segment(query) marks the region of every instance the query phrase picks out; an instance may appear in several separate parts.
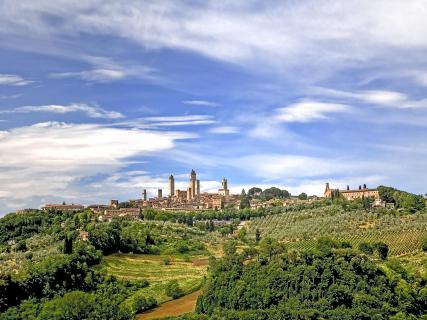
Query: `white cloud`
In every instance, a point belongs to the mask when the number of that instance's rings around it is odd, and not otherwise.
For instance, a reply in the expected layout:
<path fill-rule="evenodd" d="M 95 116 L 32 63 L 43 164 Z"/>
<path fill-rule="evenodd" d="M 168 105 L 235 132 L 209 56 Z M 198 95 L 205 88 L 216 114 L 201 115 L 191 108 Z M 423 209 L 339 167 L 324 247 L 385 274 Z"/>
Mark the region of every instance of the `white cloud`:
<path fill-rule="evenodd" d="M 106 110 L 96 106 L 91 106 L 91 105 L 75 103 L 76 104 L 64 105 L 53 105 L 31 106 L 26 106 L 18 107 L 14 109 L 10 110 L 0 111 L 0 113 L 20 113 L 43 112 L 63 114 L 74 112 L 81 112 L 85 113 L 89 118 L 95 118 L 116 119 L 125 117 L 120 112 Z"/>
<path fill-rule="evenodd" d="M 232 134 L 237 133 L 239 132 L 239 128 L 234 126 L 218 126 L 220 127 L 215 127 L 208 130 L 209 133 L 220 134 Z"/>
<path fill-rule="evenodd" d="M 424 0 L 416 0 L 409 2 L 394 0 L 381 0 L 317 1 L 315 5 L 310 1 L 297 1 L 273 2 L 260 6 L 251 1 L 226 2 L 208 1 L 195 5 L 184 1 L 168 1 L 145 3 L 124 1 L 106 2 L 95 0 L 80 3 L 65 1 L 43 2 L 5 0 L 1 5 L 0 32 L 16 38 L 36 40 L 62 39 L 64 35 L 73 36 L 82 33 L 118 36 L 131 40 L 149 50 L 165 48 L 188 50 L 216 59 L 248 66 L 259 71 L 259 63 L 279 70 L 299 66 L 315 66 L 325 72 L 349 65 L 364 65 L 371 60 L 396 61 L 396 53 L 427 48 L 427 21 L 425 17 L 426 4 Z M 46 17 L 46 13 L 62 20 L 53 27 Z M 406 60 L 416 66 L 418 62 Z"/>
<path fill-rule="evenodd" d="M 132 187 L 129 183 L 126 190 L 121 190 L 112 183 L 107 184 L 105 179 L 95 179 L 96 182 L 90 183 L 92 177 L 110 176 L 128 165 L 131 157 L 152 155 L 174 148 L 176 140 L 189 138 L 186 133 L 165 132 L 109 127 L 92 124 L 68 124 L 52 122 L 13 129 L 0 135 L 0 159 L 2 170 L 0 177 L 0 208 L 5 208 L 7 203 L 18 200 L 24 202 L 28 205 L 41 205 L 43 201 L 54 199 L 72 199 L 76 201 L 87 202 L 98 201 L 117 192 L 118 195 Z M 95 184 L 106 186 L 106 190 L 94 188 Z"/>
<path fill-rule="evenodd" d="M 21 76 L 10 74 L 0 74 L 0 85 L 22 86 L 24 86 L 33 83 L 34 81 L 27 80 L 21 77 Z"/>
<path fill-rule="evenodd" d="M 351 111 L 351 107 L 343 104 L 329 103 L 310 101 L 307 100 L 289 105 L 289 106 L 277 109 L 277 114 L 274 118 L 279 121 L 286 122 L 309 122 L 328 119 L 328 115 L 332 113 L 340 113 L 347 112 Z"/>
<path fill-rule="evenodd" d="M 142 119 L 149 123 L 152 127 L 164 126 L 174 126 L 195 125 L 199 125 L 212 124 L 216 122 L 211 115 L 186 115 L 182 116 L 167 116 L 147 117 Z"/>
<path fill-rule="evenodd" d="M 82 80 L 100 82 L 105 82 L 117 80 L 120 80 L 126 77 L 128 75 L 122 70 L 97 69 L 94 70 L 75 72 L 54 73 L 49 75 L 52 78 L 57 78 L 78 77 L 82 79 Z"/>
<path fill-rule="evenodd" d="M 185 104 L 191 105 L 204 106 L 214 107 L 219 106 L 219 104 L 215 102 L 203 100 L 186 100 L 182 102 Z"/>
<path fill-rule="evenodd" d="M 321 88 L 314 88 L 314 93 L 316 93 L 330 97 L 347 98 L 362 101 L 365 103 L 372 104 L 378 106 L 382 106 L 391 107 L 399 109 L 424 108 L 427 107 L 427 99 L 414 100 L 409 97 L 405 94 L 400 92 L 388 90 L 364 90 L 351 92 L 349 91 L 343 91 L 331 89 Z"/>

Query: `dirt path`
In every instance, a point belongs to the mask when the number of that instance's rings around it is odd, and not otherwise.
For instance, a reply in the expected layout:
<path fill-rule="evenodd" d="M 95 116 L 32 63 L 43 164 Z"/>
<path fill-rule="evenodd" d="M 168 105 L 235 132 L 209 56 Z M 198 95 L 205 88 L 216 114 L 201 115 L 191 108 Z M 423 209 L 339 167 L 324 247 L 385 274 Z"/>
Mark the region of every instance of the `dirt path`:
<path fill-rule="evenodd" d="M 166 302 L 155 308 L 137 315 L 136 319 L 138 320 L 159 319 L 165 317 L 173 316 L 177 316 L 194 311 L 196 303 L 198 297 L 203 291 L 199 290 L 192 293 L 182 297 L 175 300 L 170 301 Z"/>

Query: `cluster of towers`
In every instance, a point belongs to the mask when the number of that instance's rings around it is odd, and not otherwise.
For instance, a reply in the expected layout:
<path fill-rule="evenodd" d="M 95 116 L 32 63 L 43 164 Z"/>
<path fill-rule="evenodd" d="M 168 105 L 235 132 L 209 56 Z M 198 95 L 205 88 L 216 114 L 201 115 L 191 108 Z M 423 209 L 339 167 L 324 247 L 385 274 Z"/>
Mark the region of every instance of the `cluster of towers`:
<path fill-rule="evenodd" d="M 201 194 L 200 189 L 200 180 L 197 179 L 197 175 L 195 171 L 191 169 L 189 184 L 186 190 L 175 189 L 175 179 L 173 175 L 170 175 L 168 179 L 168 186 L 169 192 L 168 197 L 171 199 L 182 201 L 184 200 L 191 201 L 195 199 L 200 199 Z M 228 188 L 228 182 L 226 178 L 223 178 L 222 183 L 221 189 L 218 190 L 218 195 L 225 196 L 229 196 L 230 192 Z M 142 197 L 142 201 L 148 201 L 147 190 L 143 188 Z M 162 189 L 158 189 L 157 194 L 157 199 L 163 199 L 163 194 Z"/>
<path fill-rule="evenodd" d="M 191 200 L 199 196 L 200 196 L 200 182 L 197 178 L 196 172 L 193 169 L 190 174 L 189 186 L 188 187 L 186 191 L 186 196 L 187 200 Z M 171 197 L 175 196 L 180 197 L 181 195 L 181 191 L 179 190 L 175 190 L 175 180 L 173 176 L 174 175 L 170 175 L 169 180 L 169 196 Z"/>

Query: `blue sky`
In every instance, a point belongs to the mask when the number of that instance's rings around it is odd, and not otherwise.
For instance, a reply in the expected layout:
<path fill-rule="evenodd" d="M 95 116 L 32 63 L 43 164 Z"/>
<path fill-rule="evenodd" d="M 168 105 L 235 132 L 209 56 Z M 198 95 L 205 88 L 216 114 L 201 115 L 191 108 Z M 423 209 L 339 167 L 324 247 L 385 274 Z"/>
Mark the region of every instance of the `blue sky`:
<path fill-rule="evenodd" d="M 177 187 L 185 189 L 189 171 L 194 168 L 200 176 L 202 191 L 212 191 L 218 188 L 222 177 L 227 177 L 233 192 L 253 186 L 279 186 L 294 193 L 322 194 L 325 181 L 336 187 L 386 184 L 417 193 L 427 193 L 427 18 L 427 3 L 423 1 L 279 1 L 269 2 L 247 1 L 85 1 L 22 1 L 2 0 L 0 4 L 0 214 L 26 207 L 38 207 L 47 202 L 102 203 L 115 198 L 122 200 L 138 197 L 144 187 L 152 193 L 158 188 L 166 188 L 166 179 L 172 172 L 178 178 Z"/>

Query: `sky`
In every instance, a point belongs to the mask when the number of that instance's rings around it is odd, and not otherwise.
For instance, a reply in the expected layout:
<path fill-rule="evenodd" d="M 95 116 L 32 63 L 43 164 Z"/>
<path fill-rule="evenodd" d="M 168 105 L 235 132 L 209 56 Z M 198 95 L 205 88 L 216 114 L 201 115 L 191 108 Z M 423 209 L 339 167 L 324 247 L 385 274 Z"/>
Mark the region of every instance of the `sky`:
<path fill-rule="evenodd" d="M 427 194 L 427 4 L 426 0 L 270 1 L 127 1 L 0 0 L 0 215 L 22 208 L 37 208 L 46 203 L 60 202 L 90 204 L 139 198 L 144 188 L 153 196 L 158 188 L 167 188 L 167 177 L 174 173 L 177 188 L 185 189 L 191 169 L 197 171 L 202 191 L 212 192 L 219 188 L 221 179 L 227 177 L 231 191 L 239 194 L 243 188 L 277 186 L 293 193 L 323 194 L 325 183 L 330 181 L 331 187 L 388 185 L 419 194 Z"/>

